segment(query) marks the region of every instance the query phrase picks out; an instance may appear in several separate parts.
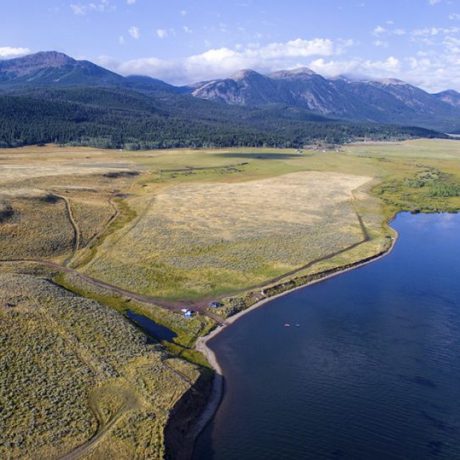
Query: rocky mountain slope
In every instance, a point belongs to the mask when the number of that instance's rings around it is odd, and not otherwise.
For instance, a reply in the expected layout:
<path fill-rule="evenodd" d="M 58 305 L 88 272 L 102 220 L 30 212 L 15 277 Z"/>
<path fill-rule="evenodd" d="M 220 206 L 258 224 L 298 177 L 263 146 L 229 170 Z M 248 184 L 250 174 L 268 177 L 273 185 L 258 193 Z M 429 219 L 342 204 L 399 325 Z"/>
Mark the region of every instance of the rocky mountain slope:
<path fill-rule="evenodd" d="M 457 132 L 460 128 L 460 94 L 452 91 L 432 95 L 416 87 L 398 80 L 365 81 L 342 77 L 328 79 L 306 68 L 276 72 L 265 76 L 252 70 L 242 70 L 230 78 L 197 83 L 187 87 L 176 87 L 160 80 L 145 76 L 122 76 L 88 61 L 76 60 L 59 52 L 42 52 L 15 59 L 0 60 L 0 95 L 4 108 L 10 119 L 4 119 L 5 144 L 12 144 L 39 138 L 38 133 L 28 136 L 14 131 L 19 119 L 28 133 L 32 128 L 27 118 L 32 104 L 50 113 L 53 121 L 47 138 L 61 132 L 55 127 L 71 123 L 72 138 L 105 138 L 109 131 L 112 139 L 115 120 L 128 132 L 128 119 L 133 133 L 130 139 L 154 139 L 165 135 L 164 126 L 174 126 L 174 134 L 168 134 L 171 145 L 175 145 L 181 129 L 199 123 L 194 132 L 199 133 L 191 143 L 215 142 L 215 132 L 226 133 L 219 142 L 237 144 L 244 135 L 253 142 L 285 143 L 299 145 L 309 139 L 324 138 L 331 142 L 342 142 L 366 132 L 381 132 L 383 137 L 394 134 L 397 126 L 416 127 L 445 132 Z M 156 120 L 152 125 L 141 127 L 148 120 Z M 34 111 L 35 124 L 39 123 L 39 114 Z M 274 140 L 274 131 L 280 135 Z M 438 135 L 430 132 L 424 135 Z"/>
<path fill-rule="evenodd" d="M 266 76 L 250 70 L 242 71 L 230 78 L 210 81 L 194 87 L 192 94 L 196 97 L 241 106 L 258 106 L 272 104 L 282 104 L 303 108 L 328 117 L 361 121 L 423 126 L 447 131 L 457 128 L 460 122 L 460 94 L 454 91 L 449 91 L 435 95 L 402 81 L 393 79 L 357 81 L 343 77 L 328 79 L 308 69 L 303 68 L 290 71 L 281 71 Z"/>

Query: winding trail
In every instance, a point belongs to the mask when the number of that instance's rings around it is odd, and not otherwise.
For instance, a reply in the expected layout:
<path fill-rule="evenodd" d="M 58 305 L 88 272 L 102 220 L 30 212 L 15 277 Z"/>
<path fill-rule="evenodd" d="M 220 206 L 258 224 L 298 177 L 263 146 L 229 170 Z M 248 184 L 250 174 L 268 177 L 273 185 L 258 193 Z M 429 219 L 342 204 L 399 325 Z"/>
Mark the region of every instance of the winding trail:
<path fill-rule="evenodd" d="M 122 397 L 122 403 L 107 420 L 100 408 L 97 397 L 90 392 L 88 399 L 89 407 L 96 420 L 97 424 L 95 433 L 87 440 L 78 447 L 58 458 L 61 460 L 77 460 L 94 448 L 112 431 L 115 426 L 129 411 L 137 409 L 141 406 L 138 399 L 134 395 L 132 391 L 122 390 L 119 386 L 117 389 L 117 395 Z M 109 376 L 103 371 L 103 367 L 96 357 L 92 356 L 79 342 L 77 338 L 57 321 L 52 314 L 34 300 L 37 309 L 43 311 L 44 318 L 52 324 L 54 328 L 66 343 L 66 345 L 74 351 L 82 362 L 84 362 L 93 373 L 96 380 L 100 382 L 108 380 Z"/>
<path fill-rule="evenodd" d="M 53 194 L 60 199 L 64 201 L 66 207 L 66 211 L 74 232 L 74 241 L 72 253 L 64 262 L 64 266 L 68 266 L 76 255 L 78 250 L 80 246 L 81 236 L 81 232 L 73 213 L 71 203 L 69 199 L 63 195 L 58 194 L 53 191 Z"/>
<path fill-rule="evenodd" d="M 91 277 L 67 266 L 64 266 L 48 260 L 36 259 L 1 259 L 0 263 L 7 264 L 12 264 L 29 263 L 43 266 L 61 272 L 73 275 L 91 285 L 108 291 L 110 293 L 149 304 L 159 306 L 174 311 L 179 309 L 180 304 L 169 302 L 149 296 L 142 295 L 119 287 Z"/>
<path fill-rule="evenodd" d="M 129 411 L 134 410 L 140 407 L 139 402 L 131 395 L 126 392 L 124 403 L 112 414 L 108 420 L 104 420 L 97 404 L 91 397 L 90 400 L 90 407 L 98 422 L 98 428 L 94 435 L 88 440 L 64 456 L 60 457 L 60 460 L 77 460 L 90 451 L 99 445 L 114 428 L 118 423 Z"/>
<path fill-rule="evenodd" d="M 92 236 L 85 247 L 90 247 L 96 241 L 104 235 L 109 227 L 118 217 L 120 213 L 119 209 L 117 207 L 113 201 L 114 195 L 113 193 L 108 199 L 108 203 L 113 210 L 112 214 L 106 222 L 101 230 Z"/>
<path fill-rule="evenodd" d="M 202 314 L 214 320 L 218 325 L 222 325 L 224 321 L 221 317 L 208 310 L 207 305 L 210 300 L 216 300 L 206 298 L 197 302 L 184 300 L 172 302 L 163 299 L 137 293 L 92 277 L 77 270 L 68 265 L 74 257 L 80 241 L 80 231 L 72 213 L 70 202 L 67 197 L 56 195 L 65 201 L 70 219 L 74 228 L 75 234 L 75 242 L 74 251 L 71 257 L 66 260 L 63 265 L 48 260 L 40 259 L 6 259 L 0 260 L 0 263 L 30 263 L 44 266 L 65 273 L 70 274 L 95 287 L 104 290 L 110 294 L 120 296 L 147 304 L 161 307 L 173 311 L 179 311 L 182 305 L 186 303 Z M 345 253 L 369 241 L 370 237 L 363 221 L 354 204 L 356 199 L 353 193 L 351 198 L 362 234 L 362 238 L 358 241 L 342 249 L 313 260 L 302 266 L 260 284 L 244 288 L 233 293 L 235 295 L 255 289 L 260 289 L 276 283 L 305 270 L 309 269 L 316 264 L 329 260 L 337 256 Z M 108 225 L 115 220 L 119 213 L 115 212 L 106 224 Z M 217 300 L 221 300 L 226 295 Z M 113 207 L 116 209 L 112 202 Z"/>
<path fill-rule="evenodd" d="M 111 295 L 120 296 L 124 298 L 137 301 L 145 304 L 163 308 L 177 313 L 183 306 L 183 302 L 167 302 L 161 299 L 136 293 L 105 282 L 91 277 L 67 266 L 61 265 L 47 260 L 33 259 L 2 259 L 0 264 L 14 264 L 29 263 L 45 267 L 64 273 L 70 274 L 95 287 L 104 290 Z M 212 319 L 219 325 L 223 325 L 223 318 L 207 310 L 207 302 L 193 307 L 199 313 Z"/>

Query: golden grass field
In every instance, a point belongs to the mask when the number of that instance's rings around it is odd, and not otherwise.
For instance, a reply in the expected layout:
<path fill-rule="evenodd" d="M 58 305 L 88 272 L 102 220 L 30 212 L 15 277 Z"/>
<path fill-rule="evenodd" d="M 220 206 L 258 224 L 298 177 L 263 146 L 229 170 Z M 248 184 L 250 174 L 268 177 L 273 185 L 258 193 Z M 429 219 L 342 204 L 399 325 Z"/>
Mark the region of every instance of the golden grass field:
<path fill-rule="evenodd" d="M 206 334 L 222 319 L 260 300 L 261 291 L 277 293 L 312 279 L 324 271 L 339 269 L 389 249 L 393 233 L 386 223 L 397 211 L 457 211 L 460 207 L 460 142 L 419 140 L 400 143 L 347 145 L 338 151 L 305 151 L 266 149 L 178 150 L 131 152 L 50 146 L 0 150 L 0 281 L 0 458 L 163 458 L 168 444 L 164 434 L 172 410 L 185 395 L 198 407 L 206 393 L 196 389 L 210 376 L 204 359 L 193 347 L 198 336 Z M 172 329 L 177 335 L 172 342 L 148 344 L 145 335 L 123 317 L 129 309 Z M 190 301 L 201 313 L 187 321 L 177 309 Z M 221 298 L 225 306 L 214 312 L 203 307 L 210 299 Z M 143 301 L 111 289 L 110 285 L 139 294 Z M 185 413 L 193 413 L 193 404 L 184 408 Z"/>
<path fill-rule="evenodd" d="M 318 172 L 299 172 L 268 179 L 225 183 L 186 183 L 164 188 L 146 199 L 145 195 L 129 201 L 130 205 L 138 211 L 138 216 L 128 229 L 124 228 L 105 241 L 96 258 L 83 269 L 93 277 L 150 295 L 169 298 L 200 298 L 227 293 L 261 283 L 301 266 L 330 252 L 341 250 L 361 240 L 362 236 L 352 201 L 352 192 L 370 181 L 370 177 Z"/>

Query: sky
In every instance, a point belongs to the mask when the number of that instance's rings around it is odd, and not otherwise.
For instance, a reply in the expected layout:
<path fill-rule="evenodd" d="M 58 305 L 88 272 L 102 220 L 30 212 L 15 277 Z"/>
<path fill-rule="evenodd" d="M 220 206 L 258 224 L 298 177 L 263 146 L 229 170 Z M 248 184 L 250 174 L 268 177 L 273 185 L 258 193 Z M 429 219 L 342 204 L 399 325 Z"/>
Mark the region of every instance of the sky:
<path fill-rule="evenodd" d="M 87 59 L 124 75 L 135 74 L 149 75 L 177 85 L 230 76 L 241 69 L 249 68 L 266 73 L 277 70 L 307 67 L 327 77 L 343 74 L 373 78 L 399 78 L 432 92 L 452 88 L 460 91 L 460 0 L 226 0 L 1 0 L 0 29 L 0 60 L 40 51 L 57 50 L 78 59 Z"/>

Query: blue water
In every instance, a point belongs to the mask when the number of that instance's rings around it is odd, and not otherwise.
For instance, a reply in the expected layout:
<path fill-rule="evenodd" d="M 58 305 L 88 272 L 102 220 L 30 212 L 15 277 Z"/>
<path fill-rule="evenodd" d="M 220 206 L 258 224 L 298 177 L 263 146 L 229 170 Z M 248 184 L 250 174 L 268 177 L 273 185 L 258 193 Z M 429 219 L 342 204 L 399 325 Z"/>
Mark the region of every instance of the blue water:
<path fill-rule="evenodd" d="M 225 395 L 215 418 L 198 440 L 194 457 L 201 460 L 364 459 L 460 459 L 460 215 L 444 214 L 422 215 L 400 214 L 392 224 L 401 235 L 393 252 L 381 260 L 334 278 L 292 293 L 248 314 L 215 338 L 210 345 L 217 355 L 225 374 Z"/>
<path fill-rule="evenodd" d="M 148 335 L 154 338 L 158 341 L 172 341 L 177 335 L 172 331 L 166 327 L 156 323 L 150 319 L 142 315 L 137 314 L 129 310 L 126 314 L 127 318 L 134 322 L 141 329 Z"/>

